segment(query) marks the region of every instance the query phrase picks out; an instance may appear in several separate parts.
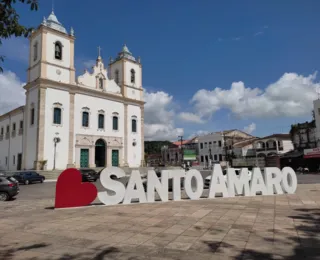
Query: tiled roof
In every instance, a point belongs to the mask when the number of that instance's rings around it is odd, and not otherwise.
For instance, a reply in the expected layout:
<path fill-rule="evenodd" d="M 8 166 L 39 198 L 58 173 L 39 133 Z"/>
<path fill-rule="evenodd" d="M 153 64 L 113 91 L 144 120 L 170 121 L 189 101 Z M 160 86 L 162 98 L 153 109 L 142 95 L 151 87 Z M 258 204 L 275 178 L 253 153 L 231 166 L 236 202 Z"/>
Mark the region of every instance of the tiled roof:
<path fill-rule="evenodd" d="M 259 139 L 255 137 L 253 138 L 252 138 L 248 140 L 241 141 L 234 144 L 233 147 L 237 148 L 241 148 L 251 144 L 256 140 Z"/>
<path fill-rule="evenodd" d="M 290 134 L 274 134 L 272 135 L 271 135 L 264 137 L 258 139 L 263 139 L 278 138 L 287 139 L 291 139 Z"/>

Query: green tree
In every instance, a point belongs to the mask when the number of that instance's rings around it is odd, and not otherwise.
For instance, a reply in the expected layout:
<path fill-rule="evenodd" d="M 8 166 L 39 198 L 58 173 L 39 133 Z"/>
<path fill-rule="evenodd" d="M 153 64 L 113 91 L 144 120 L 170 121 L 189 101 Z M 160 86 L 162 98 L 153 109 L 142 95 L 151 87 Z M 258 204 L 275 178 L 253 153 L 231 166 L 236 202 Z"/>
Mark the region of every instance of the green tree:
<path fill-rule="evenodd" d="M 29 36 L 33 29 L 34 28 L 29 28 L 24 26 L 19 23 L 19 19 L 20 17 L 13 5 L 19 2 L 28 5 L 32 11 L 38 11 L 38 0 L 0 0 L 0 47 L 2 44 L 2 39 L 6 39 L 12 36 L 18 37 L 22 36 L 27 37 Z M 0 65 L 4 60 L 4 56 L 0 55 Z M 0 67 L 0 72 L 4 72 L 1 66 Z"/>

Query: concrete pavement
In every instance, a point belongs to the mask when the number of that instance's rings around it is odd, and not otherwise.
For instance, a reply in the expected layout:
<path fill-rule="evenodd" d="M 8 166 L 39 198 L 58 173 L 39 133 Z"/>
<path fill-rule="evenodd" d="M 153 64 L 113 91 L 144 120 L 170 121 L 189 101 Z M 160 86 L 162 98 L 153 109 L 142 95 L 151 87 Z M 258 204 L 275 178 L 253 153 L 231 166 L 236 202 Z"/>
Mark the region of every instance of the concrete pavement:
<path fill-rule="evenodd" d="M 14 201 L 0 203 L 0 259 L 4 260 L 25 259 L 47 260 L 52 259 L 125 259 L 129 260 L 139 259 L 166 260 L 181 259 L 213 259 L 318 259 L 320 252 L 320 184 L 307 185 L 299 184 L 296 194 L 290 195 L 221 198 L 193 201 L 189 200 L 162 202 L 150 204 L 140 204 L 109 206 L 87 207 L 72 209 L 53 210 L 53 198 L 40 198 L 33 200 L 27 200 L 22 197 Z M 45 190 L 50 183 L 25 186 L 26 190 L 33 186 Z"/>

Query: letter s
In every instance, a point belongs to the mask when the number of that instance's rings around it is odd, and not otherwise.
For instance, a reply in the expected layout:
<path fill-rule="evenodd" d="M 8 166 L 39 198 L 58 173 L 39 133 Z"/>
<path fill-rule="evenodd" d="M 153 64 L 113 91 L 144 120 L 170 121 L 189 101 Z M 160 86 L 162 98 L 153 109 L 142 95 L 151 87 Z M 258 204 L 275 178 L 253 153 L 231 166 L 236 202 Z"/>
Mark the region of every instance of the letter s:
<path fill-rule="evenodd" d="M 115 175 L 118 178 L 125 177 L 126 175 L 124 171 L 120 168 L 116 167 L 108 167 L 104 169 L 103 169 L 100 175 L 100 181 L 103 187 L 110 191 L 114 191 L 116 195 L 109 195 L 107 191 L 99 192 L 98 193 L 98 197 L 100 201 L 106 205 L 114 205 L 119 203 L 123 200 L 125 193 L 125 188 L 124 184 L 116 180 L 111 179 L 111 175 Z"/>

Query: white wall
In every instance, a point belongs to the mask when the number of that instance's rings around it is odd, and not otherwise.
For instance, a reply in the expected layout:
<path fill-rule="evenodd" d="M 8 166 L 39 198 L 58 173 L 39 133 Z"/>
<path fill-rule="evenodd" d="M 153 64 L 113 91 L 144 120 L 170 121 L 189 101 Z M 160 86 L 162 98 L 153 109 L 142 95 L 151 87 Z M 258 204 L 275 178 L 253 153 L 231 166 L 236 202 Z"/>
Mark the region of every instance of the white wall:
<path fill-rule="evenodd" d="M 127 88 L 127 97 L 133 99 L 138 100 L 142 100 L 143 96 L 143 94 L 141 98 L 141 91 L 139 91 L 139 90 L 128 87 Z"/>
<path fill-rule="evenodd" d="M 137 88 L 142 88 L 142 78 L 140 65 L 137 64 L 132 62 L 126 61 L 125 64 L 125 71 L 126 69 L 125 78 L 125 84 L 130 85 L 128 86 L 133 86 Z M 131 83 L 131 69 L 134 69 L 135 71 L 135 83 Z"/>
<path fill-rule="evenodd" d="M 104 66 L 103 62 L 99 62 L 94 65 L 92 73 L 90 73 L 87 71 L 82 75 L 78 77 L 78 82 L 81 86 L 90 88 L 99 89 L 99 86 L 97 82 L 97 76 L 105 79 L 104 82 L 104 89 L 103 91 L 111 93 L 121 94 L 121 88 L 117 85 L 113 79 L 109 79 L 107 73 L 107 71 Z"/>
<path fill-rule="evenodd" d="M 208 159 L 210 159 L 209 154 L 209 149 L 211 149 L 211 153 L 214 161 L 215 159 L 215 154 L 216 156 L 217 161 L 219 161 L 219 157 L 220 153 L 223 157 L 224 156 L 223 145 L 224 147 L 223 139 L 221 135 L 221 134 L 216 133 L 212 133 L 204 136 L 199 136 L 198 139 L 199 155 L 200 165 L 205 165 L 206 163 L 205 156 L 208 156 Z M 204 159 L 203 163 L 201 160 L 202 155 Z M 221 141 L 221 146 L 219 146 L 219 141 Z M 203 144 L 203 148 L 201 150 L 201 144 Z M 211 142 L 211 146 L 209 146 L 209 142 Z"/>
<path fill-rule="evenodd" d="M 38 113 L 38 94 L 39 90 L 36 88 L 32 88 L 34 89 L 29 90 L 29 99 L 27 104 L 26 105 L 26 115 L 25 120 L 26 122 L 24 131 L 28 131 L 25 133 L 27 133 L 25 143 L 27 148 L 25 156 L 26 160 L 25 161 L 26 163 L 25 168 L 28 169 L 33 169 L 34 167 L 34 163 L 36 159 L 37 143 L 37 135 Z M 30 121 L 31 117 L 30 112 L 32 102 L 34 104 L 35 112 L 34 121 L 34 125 L 30 125 Z"/>
<path fill-rule="evenodd" d="M 37 36 L 32 39 L 31 38 L 30 45 L 31 53 L 29 53 L 30 61 L 29 67 L 31 67 L 33 66 L 38 63 L 38 64 L 38 65 L 31 69 L 30 72 L 30 82 L 34 81 L 36 79 L 40 76 L 40 63 L 37 62 L 39 62 L 41 58 L 41 49 L 42 47 L 41 34 L 38 34 Z M 34 60 L 34 46 L 36 42 L 37 44 L 37 58 L 38 59 Z"/>
<path fill-rule="evenodd" d="M 70 68 L 70 41 L 67 39 L 58 35 L 53 34 L 49 32 L 47 34 L 46 59 L 49 63 L 57 64 L 65 67 Z M 57 41 L 61 42 L 63 47 L 62 50 L 62 60 L 59 60 L 55 59 L 55 44 L 53 44 Z"/>
<path fill-rule="evenodd" d="M 279 151 L 279 153 L 285 153 L 290 151 L 294 149 L 294 148 L 293 144 L 291 140 L 284 140 L 282 141 L 283 143 L 283 151 Z"/>
<path fill-rule="evenodd" d="M 139 167 L 141 163 L 142 158 L 141 157 L 142 152 L 141 149 L 142 149 L 141 144 L 141 110 L 139 106 L 128 105 L 128 123 L 127 121 L 128 129 L 128 137 L 127 141 L 128 149 L 128 155 L 127 159 L 128 161 L 129 167 Z M 137 116 L 137 132 L 135 133 L 132 132 L 132 121 L 131 121 L 133 116 Z M 136 142 L 136 146 L 132 146 L 134 141 Z"/>
<path fill-rule="evenodd" d="M 320 138 L 320 101 L 319 99 L 314 101 L 314 109 L 316 125 L 316 137 L 318 141 Z M 319 143 L 318 144 L 319 146 Z"/>
<path fill-rule="evenodd" d="M 76 135 L 78 134 L 103 136 L 124 137 L 124 107 L 123 103 L 113 101 L 100 98 L 92 97 L 79 94 L 76 94 L 75 97 L 74 122 L 74 129 L 75 133 L 74 140 L 76 140 Z M 82 108 L 87 106 L 90 110 L 89 115 L 89 127 L 87 128 L 82 127 Z M 104 110 L 105 120 L 105 130 L 98 129 L 98 110 Z M 118 113 L 118 130 L 113 130 L 112 121 L 113 114 L 114 112 Z M 75 161 L 79 164 L 79 157 L 75 157 Z M 124 158 L 124 154 L 122 154 L 120 157 Z M 124 149 L 122 149 L 122 153 L 124 153 Z"/>
<path fill-rule="evenodd" d="M 65 169 L 68 163 L 69 137 L 69 112 L 70 108 L 69 97 L 69 93 L 66 91 L 51 89 L 48 88 L 46 91 L 45 124 L 44 147 L 44 160 L 47 160 L 47 169 L 49 170 L 53 169 L 54 159 L 54 143 L 53 141 L 54 137 L 58 137 L 62 140 L 56 145 L 56 169 Z M 61 125 L 57 125 L 53 124 L 53 117 L 54 103 L 58 102 L 62 104 L 62 120 Z"/>
<path fill-rule="evenodd" d="M 46 70 L 47 78 L 51 80 L 60 82 L 65 83 L 70 83 L 70 72 L 68 69 L 62 68 L 47 64 L 46 66 Z M 58 70 L 60 74 L 57 73 Z"/>
<path fill-rule="evenodd" d="M 20 121 L 23 120 L 23 113 L 21 110 L 21 112 L 12 116 L 7 115 L 9 116 L 7 118 L 0 122 L 0 132 L 2 127 L 4 128 L 4 132 L 3 139 L 0 143 L 0 168 L 6 169 L 9 170 L 17 170 L 18 162 L 18 154 L 23 152 L 22 149 L 23 145 L 22 143 L 23 139 L 23 135 L 19 135 L 19 133 Z M 9 125 L 9 131 L 10 135 L 8 140 L 5 139 L 7 125 Z M 15 136 L 12 135 L 13 125 L 15 122 L 16 126 Z M 13 160 L 13 156 L 15 156 L 15 161 Z M 7 158 L 7 165 L 6 162 L 6 156 Z"/>

